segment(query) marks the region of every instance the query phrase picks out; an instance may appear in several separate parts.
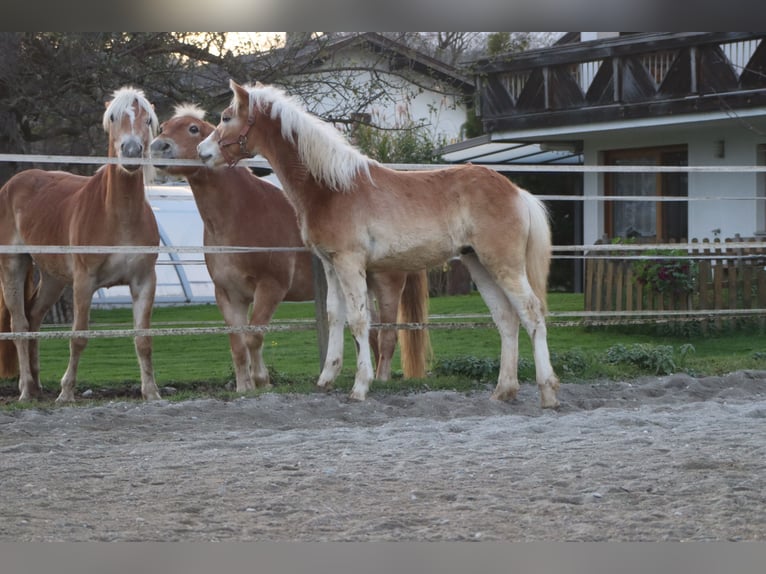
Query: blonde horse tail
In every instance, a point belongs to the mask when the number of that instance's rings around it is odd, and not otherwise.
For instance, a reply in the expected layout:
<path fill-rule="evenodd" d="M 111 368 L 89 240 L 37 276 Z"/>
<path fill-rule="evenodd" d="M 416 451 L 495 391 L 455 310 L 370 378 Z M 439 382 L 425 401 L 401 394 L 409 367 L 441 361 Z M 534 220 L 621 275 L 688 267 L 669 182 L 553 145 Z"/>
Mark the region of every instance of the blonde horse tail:
<path fill-rule="evenodd" d="M 11 339 L 4 339 L 0 341 L 0 378 L 12 378 L 19 374 L 18 356 L 14 341 Z M 10 312 L 6 306 L 2 290 L 0 288 L 0 332 L 6 333 L 11 332 L 11 321 Z M 25 281 L 25 305 L 27 308 L 34 297 L 36 290 L 34 279 L 34 270 L 30 264 Z"/>
<path fill-rule="evenodd" d="M 433 358 L 433 351 L 431 345 L 429 330 L 425 329 L 415 329 L 399 330 L 399 336 L 400 354 L 403 373 L 405 378 L 424 378 Z M 427 270 L 408 274 L 398 308 L 397 323 L 426 323 L 428 318 L 428 289 Z"/>
<path fill-rule="evenodd" d="M 530 226 L 526 254 L 526 264 L 528 280 L 535 294 L 541 302 L 543 311 L 547 314 L 547 287 L 552 251 L 552 242 L 548 211 L 544 203 L 529 192 L 522 190 L 522 196 L 525 200 L 530 214 Z"/>

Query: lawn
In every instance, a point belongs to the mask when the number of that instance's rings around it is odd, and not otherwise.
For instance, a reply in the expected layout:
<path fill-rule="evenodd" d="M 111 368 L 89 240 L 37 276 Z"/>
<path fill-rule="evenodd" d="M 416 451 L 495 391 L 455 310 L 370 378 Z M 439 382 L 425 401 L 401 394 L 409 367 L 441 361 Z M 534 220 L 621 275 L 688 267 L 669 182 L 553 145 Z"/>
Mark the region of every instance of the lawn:
<path fill-rule="evenodd" d="M 682 371 L 695 375 L 719 374 L 739 369 L 766 369 L 766 340 L 757 327 L 711 334 L 657 335 L 651 328 L 589 327 L 577 325 L 549 327 L 549 342 L 554 366 L 564 382 L 580 382 L 608 378 L 622 379 L 651 374 Z M 468 295 L 432 298 L 429 305 L 433 323 L 462 321 L 471 323 L 471 328 L 432 329 L 431 334 L 435 357 L 434 374 L 424 383 L 430 387 L 455 384 L 456 379 L 486 384 L 494 379 L 499 352 L 499 336 L 489 320 L 483 301 L 476 293 Z M 233 376 L 226 334 L 154 336 L 154 362 L 158 386 L 211 390 L 222 389 Z M 137 386 L 139 382 L 137 363 L 131 338 L 101 338 L 91 340 L 80 362 L 78 390 L 116 386 Z M 264 355 L 278 385 L 297 382 L 309 389 L 319 372 L 319 355 L 315 332 L 311 330 L 277 331 L 267 333 Z M 221 315 L 214 304 L 155 308 L 152 326 L 159 328 L 191 326 L 223 326 Z M 56 390 L 68 359 L 68 342 L 64 339 L 41 340 L 41 378 L 47 389 Z M 131 328 L 131 310 L 126 308 L 109 310 L 97 309 L 92 312 L 92 329 Z M 296 319 L 314 319 L 313 303 L 282 303 L 274 322 Z M 583 310 L 583 295 L 551 293 L 548 303 L 552 313 L 567 311 Z M 520 338 L 520 379 L 528 382 L 534 378 L 531 344 L 523 329 Z M 355 367 L 354 347 L 347 329 L 344 368 L 337 386 L 350 385 Z M 399 369 L 398 352 L 394 359 L 394 373 Z M 4 381 L 5 388 L 13 387 L 14 381 Z"/>

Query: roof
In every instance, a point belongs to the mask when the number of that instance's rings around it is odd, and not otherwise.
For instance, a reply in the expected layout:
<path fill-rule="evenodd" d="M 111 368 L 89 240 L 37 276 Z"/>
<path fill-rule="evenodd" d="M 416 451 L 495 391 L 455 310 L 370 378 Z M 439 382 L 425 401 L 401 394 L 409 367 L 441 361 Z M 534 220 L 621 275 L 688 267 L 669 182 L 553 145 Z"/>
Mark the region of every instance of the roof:
<path fill-rule="evenodd" d="M 583 163 L 582 149 L 576 142 L 551 142 L 542 144 L 498 139 L 493 139 L 492 133 L 447 146 L 439 150 L 443 161 L 453 163 L 513 164 L 520 165 L 539 164 L 562 165 L 579 165 Z"/>

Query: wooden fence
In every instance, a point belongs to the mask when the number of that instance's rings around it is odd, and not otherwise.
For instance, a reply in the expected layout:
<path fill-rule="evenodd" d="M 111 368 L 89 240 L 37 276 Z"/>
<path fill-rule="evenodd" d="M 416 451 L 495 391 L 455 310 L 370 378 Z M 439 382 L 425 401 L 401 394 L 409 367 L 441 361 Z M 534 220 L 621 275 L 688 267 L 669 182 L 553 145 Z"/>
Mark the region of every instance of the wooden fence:
<path fill-rule="evenodd" d="M 766 250 L 762 247 L 727 247 L 730 242 L 752 242 L 757 238 L 737 238 L 682 242 L 694 246 L 680 248 L 685 255 L 672 257 L 668 253 L 628 252 L 615 245 L 615 251 L 596 251 L 586 255 L 585 270 L 585 311 L 684 311 L 762 309 L 766 308 Z M 659 263 L 653 269 L 673 266 L 677 272 L 681 267 L 678 262 L 686 262 L 687 282 L 679 289 L 668 283 L 659 289 L 646 278 L 647 265 L 641 262 Z M 627 257 L 637 253 L 641 258 Z"/>

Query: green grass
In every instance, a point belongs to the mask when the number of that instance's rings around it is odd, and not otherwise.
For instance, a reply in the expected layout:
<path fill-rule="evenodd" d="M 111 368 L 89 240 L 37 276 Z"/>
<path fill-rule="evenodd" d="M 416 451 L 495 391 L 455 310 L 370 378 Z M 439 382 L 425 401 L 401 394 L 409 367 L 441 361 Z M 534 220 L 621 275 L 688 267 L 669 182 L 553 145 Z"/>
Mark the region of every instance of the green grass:
<path fill-rule="evenodd" d="M 739 369 L 766 369 L 766 340 L 757 327 L 714 335 L 658 336 L 651 328 L 631 329 L 613 327 L 555 326 L 549 328 L 549 344 L 554 364 L 563 382 L 580 382 L 605 378 L 623 379 L 655 373 L 657 365 L 669 360 L 672 371 L 685 371 L 695 375 L 721 374 Z M 174 386 L 183 392 L 223 393 L 227 382 L 233 378 L 227 335 L 154 336 L 153 356 L 158 386 Z M 452 388 L 462 384 L 492 384 L 492 367 L 499 357 L 499 335 L 489 322 L 486 327 L 465 329 L 432 329 L 431 334 L 438 375 L 432 375 L 425 381 L 406 382 L 406 388 Z M 278 390 L 309 391 L 320 371 L 317 341 L 314 330 L 267 333 L 264 353 Z M 81 359 L 77 390 L 120 388 L 137 390 L 139 383 L 138 368 L 132 340 L 127 338 L 91 339 Z M 155 308 L 152 326 L 160 328 L 172 326 L 223 326 L 222 318 L 215 304 Z M 68 360 L 68 341 L 64 339 L 41 340 L 41 378 L 46 389 L 55 393 Z M 431 298 L 430 315 L 486 314 L 487 310 L 478 294 Z M 132 319 L 130 309 L 93 310 L 91 329 L 130 328 Z M 548 301 L 551 312 L 583 310 L 583 295 L 551 293 Z M 313 303 L 282 303 L 274 319 L 314 319 Z M 355 368 L 354 344 L 346 329 L 344 367 L 336 388 L 350 388 Z M 520 336 L 520 379 L 528 382 L 534 378 L 531 343 L 523 329 Z M 375 382 L 373 392 L 401 389 L 401 380 L 387 385 Z M 3 395 L 15 394 L 15 381 L 3 381 Z M 611 348 L 613 357 L 623 358 L 623 362 L 611 363 L 604 358 Z M 398 351 L 393 361 L 395 373 L 400 369 Z M 635 354 L 644 353 L 643 363 Z M 481 319 L 463 319 L 474 322 Z"/>

